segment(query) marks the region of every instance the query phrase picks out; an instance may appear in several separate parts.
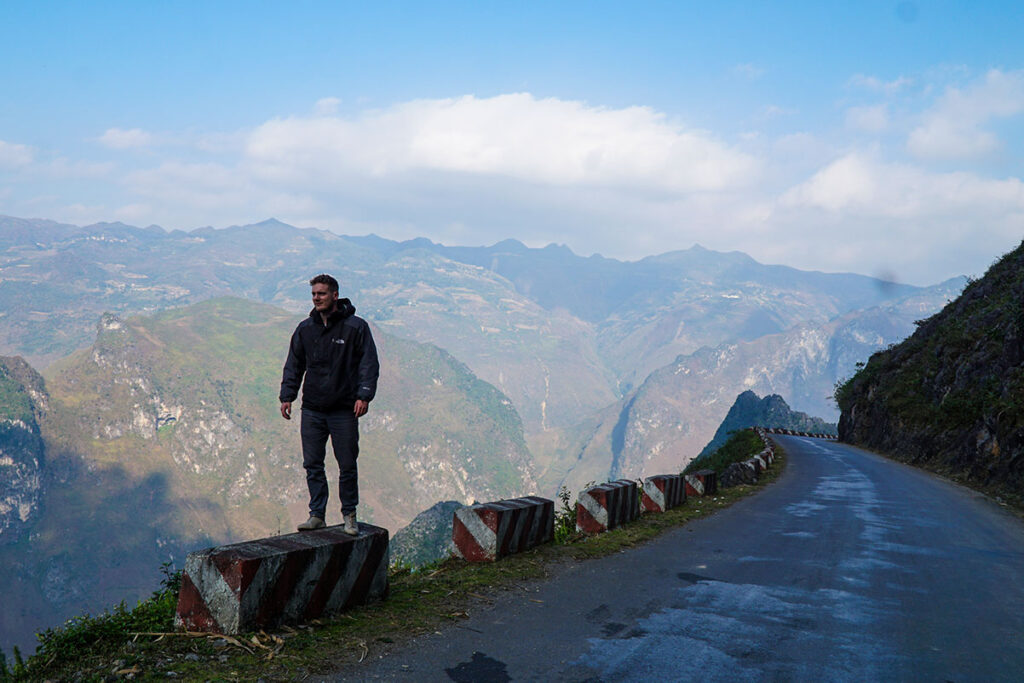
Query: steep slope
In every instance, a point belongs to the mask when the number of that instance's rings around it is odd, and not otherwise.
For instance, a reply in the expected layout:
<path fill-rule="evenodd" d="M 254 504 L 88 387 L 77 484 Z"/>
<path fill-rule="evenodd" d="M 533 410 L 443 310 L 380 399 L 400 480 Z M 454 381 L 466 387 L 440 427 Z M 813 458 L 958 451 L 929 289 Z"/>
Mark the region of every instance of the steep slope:
<path fill-rule="evenodd" d="M 61 421 L 53 427 L 54 437 L 97 463 L 114 462 L 139 475 L 162 471 L 170 478 L 172 489 L 199 495 L 222 508 L 234 533 L 258 535 L 290 527 L 289 505 L 301 511 L 305 487 L 298 450 L 298 421 L 281 421 L 276 401 L 282 359 L 297 317 L 279 309 L 241 299 L 221 298 L 147 318 L 120 319 L 104 315 L 94 347 L 50 368 L 49 388 Z M 438 498 L 485 497 L 495 492 L 530 490 L 534 481 L 519 419 L 509 400 L 442 350 L 375 331 L 382 362 L 381 392 L 361 426 L 361 481 L 365 499 L 363 516 L 386 525 L 399 525 Z M 212 531 L 190 519 L 185 528 Z"/>
<path fill-rule="evenodd" d="M 307 495 L 301 461 L 297 420 L 281 420 L 276 399 L 287 341 L 299 318 L 278 308 L 241 299 L 221 298 L 147 317 L 121 319 L 107 314 L 100 320 L 96 343 L 47 370 L 48 409 L 38 420 L 46 456 L 45 470 L 19 479 L 37 481 L 40 487 L 18 484 L 17 505 L 3 515 L 18 533 L 16 543 L 0 545 L 0 574 L 13 578 L 0 589 L 0 642 L 28 644 L 30 632 L 86 610 L 97 611 L 125 599 L 130 602 L 153 589 L 162 560 L 182 561 L 187 549 L 290 531 L 306 514 Z M 361 422 L 360 518 L 395 530 L 438 499 L 483 500 L 538 492 L 518 413 L 506 397 L 440 348 L 394 337 L 379 330 L 374 331 L 383 365 L 378 396 Z M 4 401 L 13 419 L 26 422 L 29 391 L 44 396 L 40 383 L 19 379 L 17 384 L 0 374 L 0 390 L 7 392 L 23 387 L 18 400 Z M 334 497 L 327 520 L 335 524 L 340 517 Z M 36 456 L 22 449 L 19 464 Z M 329 479 L 336 477 L 336 465 L 328 463 Z"/>
<path fill-rule="evenodd" d="M 836 388 L 836 395 L 842 414 L 839 424 L 840 439 L 879 450 L 901 460 L 949 475 L 1024 504 L 1024 331 L 1024 244 L 997 261 L 982 278 L 969 284 L 960 296 L 937 314 L 921 322 L 916 332 L 903 342 L 873 355 L 853 377 Z"/>
<path fill-rule="evenodd" d="M 620 402 L 615 411 L 606 411 L 600 424 L 563 432 L 563 451 L 542 468 L 544 483 L 565 483 L 573 489 L 592 479 L 679 471 L 710 441 L 736 396 L 749 389 L 762 395 L 775 394 L 786 396 L 795 409 L 830 420 L 838 416 L 831 396 L 836 380 L 850 374 L 859 360 L 887 344 L 898 342 L 914 329 L 914 320 L 937 310 L 957 292 L 963 280 L 955 279 L 883 306 L 847 314 L 818 327 L 802 326 L 752 341 L 701 349 L 651 373 L 640 387 Z M 585 464 L 574 457 L 582 452 L 594 456 Z M 561 474 L 562 480 L 553 481 L 549 474 Z"/>
<path fill-rule="evenodd" d="M 365 286 L 360 296 L 368 303 L 369 317 L 383 328 L 401 336 L 441 346 L 467 364 L 478 376 L 499 388 L 512 399 L 530 432 L 574 424 L 580 415 L 594 412 L 616 400 L 614 379 L 597 353 L 593 327 L 562 310 L 549 311 L 519 293 L 504 278 L 480 267 L 453 261 L 426 250 L 403 250 L 383 263 L 375 277 L 380 286 Z"/>
<path fill-rule="evenodd" d="M 563 246 L 549 245 L 542 249 L 531 249 L 512 239 L 487 247 L 447 247 L 422 240 L 391 244 L 387 251 L 395 255 L 412 251 L 431 251 L 454 261 L 470 264 L 494 272 L 513 284 L 517 292 L 551 311 L 564 311 L 595 326 L 599 354 L 615 374 L 624 393 L 644 379 L 651 371 L 672 361 L 677 355 L 693 353 L 700 347 L 754 339 L 764 335 L 781 332 L 797 324 L 819 325 L 841 314 L 905 298 L 918 289 L 854 274 L 829 274 L 761 264 L 745 254 L 716 252 L 697 246 L 628 263 L 599 256 L 580 257 Z M 347 238 L 382 248 L 386 241 L 375 238 Z"/>
<path fill-rule="evenodd" d="M 441 501 L 416 515 L 409 524 L 396 532 L 391 539 L 389 550 L 391 565 L 408 566 L 413 568 L 451 556 L 455 549 L 453 538 L 453 513 L 464 505 L 455 501 Z"/>
<path fill-rule="evenodd" d="M 47 398 L 42 378 L 20 357 L 0 357 L 0 545 L 9 545 L 21 539 L 39 513 L 45 448 L 37 419 L 47 410 Z"/>

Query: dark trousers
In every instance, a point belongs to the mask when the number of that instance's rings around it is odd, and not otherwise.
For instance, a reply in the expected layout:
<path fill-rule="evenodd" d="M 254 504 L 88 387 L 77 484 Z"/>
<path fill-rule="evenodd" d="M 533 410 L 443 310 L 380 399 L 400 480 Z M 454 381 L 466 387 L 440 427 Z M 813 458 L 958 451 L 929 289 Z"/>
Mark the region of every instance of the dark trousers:
<path fill-rule="evenodd" d="M 354 513 L 358 504 L 358 475 L 357 471 L 358 443 L 358 421 L 351 408 L 330 412 L 321 412 L 303 408 L 301 419 L 301 436 L 303 459 L 310 499 L 310 515 L 324 519 L 329 495 L 328 485 L 325 473 L 326 440 L 330 436 L 335 458 L 340 468 L 339 486 L 342 514 Z"/>

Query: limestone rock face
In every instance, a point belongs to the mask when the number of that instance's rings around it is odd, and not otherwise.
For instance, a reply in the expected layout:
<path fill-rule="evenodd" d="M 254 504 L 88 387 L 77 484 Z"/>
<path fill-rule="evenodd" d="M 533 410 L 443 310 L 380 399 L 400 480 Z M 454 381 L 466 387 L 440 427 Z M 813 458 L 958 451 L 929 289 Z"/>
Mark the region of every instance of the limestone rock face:
<path fill-rule="evenodd" d="M 20 539 L 38 515 L 43 486 L 44 446 L 36 417 L 46 410 L 47 400 L 42 379 L 21 357 L 0 357 L 0 544 L 8 544 Z"/>
<path fill-rule="evenodd" d="M 441 501 L 420 513 L 406 526 L 399 530 L 391 540 L 391 560 L 393 564 L 408 565 L 415 567 L 451 556 L 455 548 L 452 540 L 453 526 L 453 513 L 464 505 L 455 501 Z"/>
<path fill-rule="evenodd" d="M 919 322 L 917 331 L 905 341 L 875 354 L 855 376 L 837 388 L 836 396 L 843 414 L 839 423 L 839 439 L 891 454 L 895 458 L 932 469 L 1020 503 L 1024 498 L 1024 361 L 1024 244 L 995 262 L 983 278 L 968 284 L 960 295 L 937 314 Z"/>

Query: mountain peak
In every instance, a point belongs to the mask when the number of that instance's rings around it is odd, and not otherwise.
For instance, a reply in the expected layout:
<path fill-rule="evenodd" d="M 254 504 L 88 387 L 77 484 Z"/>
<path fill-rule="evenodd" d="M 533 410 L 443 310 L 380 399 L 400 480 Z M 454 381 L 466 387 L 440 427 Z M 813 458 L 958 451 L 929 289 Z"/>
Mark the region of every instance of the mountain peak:
<path fill-rule="evenodd" d="M 503 250 L 512 251 L 518 253 L 528 252 L 529 248 L 524 244 L 518 240 L 510 238 L 495 243 L 491 248 L 493 250 Z"/>

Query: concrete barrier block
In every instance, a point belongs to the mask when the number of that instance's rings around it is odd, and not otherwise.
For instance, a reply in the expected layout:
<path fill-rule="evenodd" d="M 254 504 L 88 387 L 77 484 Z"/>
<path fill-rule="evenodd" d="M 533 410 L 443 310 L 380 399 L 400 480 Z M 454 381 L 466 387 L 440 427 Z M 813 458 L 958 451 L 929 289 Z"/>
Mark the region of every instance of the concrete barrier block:
<path fill-rule="evenodd" d="M 685 485 L 681 475 L 656 475 L 644 479 L 641 501 L 643 509 L 648 512 L 664 512 L 685 503 Z"/>
<path fill-rule="evenodd" d="M 702 496 L 717 494 L 717 476 L 714 470 L 705 469 L 685 475 L 686 490 L 685 492 L 687 496 Z"/>
<path fill-rule="evenodd" d="M 456 510 L 453 519 L 453 541 L 458 555 L 470 562 L 493 561 L 553 540 L 554 536 L 554 501 L 544 498 L 532 496 L 473 505 Z"/>
<path fill-rule="evenodd" d="M 618 480 L 592 487 L 579 494 L 577 505 L 577 531 L 591 534 L 604 532 L 636 519 L 639 514 L 638 484 L 631 480 Z"/>
<path fill-rule="evenodd" d="M 314 531 L 290 534 L 201 550 L 187 555 L 174 623 L 179 630 L 214 632 L 231 635 L 290 624 L 298 624 L 323 616 L 329 616 L 349 607 L 384 598 L 388 590 L 388 560 L 389 538 L 387 529 L 360 523 L 360 533 L 357 537 L 345 534 L 341 525 Z"/>

